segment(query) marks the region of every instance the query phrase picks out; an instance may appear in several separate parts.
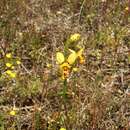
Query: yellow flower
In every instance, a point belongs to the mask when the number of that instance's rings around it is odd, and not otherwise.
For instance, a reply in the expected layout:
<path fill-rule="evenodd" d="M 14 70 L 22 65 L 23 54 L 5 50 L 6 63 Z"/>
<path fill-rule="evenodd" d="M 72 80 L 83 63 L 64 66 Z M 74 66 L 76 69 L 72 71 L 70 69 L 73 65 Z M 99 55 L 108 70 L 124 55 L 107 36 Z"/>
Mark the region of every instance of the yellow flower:
<path fill-rule="evenodd" d="M 15 116 L 16 114 L 16 113 L 13 109 L 12 112 L 11 110 L 9 114 L 12 116 Z"/>
<path fill-rule="evenodd" d="M 129 7 L 126 7 L 125 10 L 128 11 L 129 11 Z"/>
<path fill-rule="evenodd" d="M 76 42 L 80 40 L 81 36 L 79 33 L 76 33 L 70 36 L 70 42 Z"/>
<path fill-rule="evenodd" d="M 68 70 L 64 70 L 61 77 L 63 80 L 69 77 L 70 72 L 69 68 Z"/>
<path fill-rule="evenodd" d="M 69 77 L 70 71 L 71 66 L 66 62 L 61 65 L 60 66 L 61 71 L 62 75 L 62 79 L 65 79 Z"/>
<path fill-rule="evenodd" d="M 12 54 L 11 53 L 7 53 L 6 56 L 6 58 L 11 58 L 12 56 Z"/>
<path fill-rule="evenodd" d="M 74 50 L 68 57 L 67 62 L 70 64 L 74 64 L 76 60 L 77 56 L 76 52 Z"/>
<path fill-rule="evenodd" d="M 11 66 L 11 69 L 14 69 L 14 66 Z"/>
<path fill-rule="evenodd" d="M 20 65 L 21 63 L 22 62 L 18 60 L 16 61 L 17 65 Z"/>
<path fill-rule="evenodd" d="M 64 128 L 60 128 L 60 130 L 67 130 Z"/>
<path fill-rule="evenodd" d="M 16 77 L 16 73 L 11 71 L 12 70 L 7 70 L 6 72 L 11 78 L 15 78 Z"/>
<path fill-rule="evenodd" d="M 9 76 L 12 72 L 11 70 L 7 70 L 6 72 Z"/>
<path fill-rule="evenodd" d="M 63 54 L 64 53 L 58 52 L 56 54 L 56 59 L 59 64 L 62 64 L 65 60 L 65 58 Z"/>
<path fill-rule="evenodd" d="M 16 77 L 16 73 L 12 72 L 10 75 L 11 78 L 15 78 Z"/>
<path fill-rule="evenodd" d="M 6 63 L 6 67 L 11 67 L 13 65 L 10 63 Z"/>
<path fill-rule="evenodd" d="M 47 66 L 49 68 L 53 67 L 52 66 L 52 64 L 47 63 L 46 67 Z"/>

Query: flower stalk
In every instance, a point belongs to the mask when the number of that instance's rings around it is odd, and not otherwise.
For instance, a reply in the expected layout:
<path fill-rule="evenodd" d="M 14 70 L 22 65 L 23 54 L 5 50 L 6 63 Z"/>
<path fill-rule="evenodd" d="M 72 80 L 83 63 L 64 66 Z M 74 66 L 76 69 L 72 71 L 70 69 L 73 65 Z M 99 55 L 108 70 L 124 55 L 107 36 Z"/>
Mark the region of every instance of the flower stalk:
<path fill-rule="evenodd" d="M 60 52 L 57 52 L 56 54 L 56 58 L 58 65 L 59 63 L 59 68 L 61 76 L 61 78 L 63 81 L 63 88 L 62 92 L 64 100 L 66 101 L 67 97 L 67 83 L 68 79 L 70 76 L 71 72 L 72 72 L 74 67 L 75 67 L 77 63 L 82 64 L 83 64 L 85 60 L 84 59 L 83 52 L 83 48 L 81 47 L 79 47 L 78 43 L 81 38 L 80 34 L 76 33 L 76 34 L 71 35 L 69 39 L 67 39 L 67 41 L 65 43 L 64 49 L 64 53 Z"/>

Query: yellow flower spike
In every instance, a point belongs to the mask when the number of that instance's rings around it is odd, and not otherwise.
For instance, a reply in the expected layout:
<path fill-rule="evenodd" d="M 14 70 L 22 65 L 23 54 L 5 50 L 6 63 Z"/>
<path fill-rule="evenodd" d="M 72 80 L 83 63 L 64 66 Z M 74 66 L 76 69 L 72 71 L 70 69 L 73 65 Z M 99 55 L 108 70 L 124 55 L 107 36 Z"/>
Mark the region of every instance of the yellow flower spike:
<path fill-rule="evenodd" d="M 76 33 L 70 36 L 70 42 L 76 42 L 80 40 L 81 39 L 81 35 L 78 33 Z"/>
<path fill-rule="evenodd" d="M 12 112 L 11 110 L 9 114 L 12 116 L 15 116 L 16 114 L 16 113 L 13 109 Z"/>
<path fill-rule="evenodd" d="M 67 61 L 70 65 L 74 64 L 77 58 L 77 55 L 75 51 L 73 51 L 68 57 Z"/>
<path fill-rule="evenodd" d="M 16 63 L 18 65 L 22 64 L 21 63 L 21 61 L 17 60 Z"/>
<path fill-rule="evenodd" d="M 9 68 L 13 65 L 10 63 L 6 63 L 6 67 L 10 67 Z"/>
<path fill-rule="evenodd" d="M 58 52 L 56 54 L 56 59 L 59 64 L 62 64 L 65 60 L 65 58 L 63 54 L 64 53 Z"/>
<path fill-rule="evenodd" d="M 12 58 L 12 54 L 11 53 L 7 53 L 6 56 L 6 58 Z"/>
<path fill-rule="evenodd" d="M 64 128 L 60 128 L 60 130 L 67 130 Z"/>

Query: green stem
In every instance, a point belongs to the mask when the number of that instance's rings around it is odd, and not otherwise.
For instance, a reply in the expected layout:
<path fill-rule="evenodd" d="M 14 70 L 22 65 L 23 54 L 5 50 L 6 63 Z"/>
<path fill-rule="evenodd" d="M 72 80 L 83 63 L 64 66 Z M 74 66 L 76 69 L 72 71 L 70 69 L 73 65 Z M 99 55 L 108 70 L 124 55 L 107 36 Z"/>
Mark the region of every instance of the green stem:
<path fill-rule="evenodd" d="M 65 43 L 64 53 L 65 57 L 67 56 L 68 44 L 68 42 Z"/>
<path fill-rule="evenodd" d="M 66 80 L 65 78 L 64 82 L 63 86 L 64 84 L 63 89 L 63 97 L 65 102 L 66 102 L 67 96 L 67 78 Z"/>
<path fill-rule="evenodd" d="M 65 114 L 66 118 L 65 125 L 67 129 L 68 130 L 69 128 L 69 120 L 67 106 L 67 79 L 64 80 L 63 92 L 64 106 Z"/>

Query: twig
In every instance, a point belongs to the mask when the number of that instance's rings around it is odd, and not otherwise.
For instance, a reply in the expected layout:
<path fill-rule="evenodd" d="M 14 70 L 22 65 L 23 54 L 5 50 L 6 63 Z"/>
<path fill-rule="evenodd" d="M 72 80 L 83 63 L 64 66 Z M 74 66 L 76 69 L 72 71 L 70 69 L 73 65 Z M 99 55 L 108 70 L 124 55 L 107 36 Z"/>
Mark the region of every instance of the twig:
<path fill-rule="evenodd" d="M 81 7 L 80 6 L 79 18 L 78 22 L 80 23 L 82 11 L 83 11 L 83 7 L 86 1 L 87 0 L 83 0 Z"/>
<path fill-rule="evenodd" d="M 22 69 L 23 67 L 25 71 L 30 75 L 31 75 L 31 72 L 27 70 L 25 66 L 22 64 L 21 63 Z"/>

